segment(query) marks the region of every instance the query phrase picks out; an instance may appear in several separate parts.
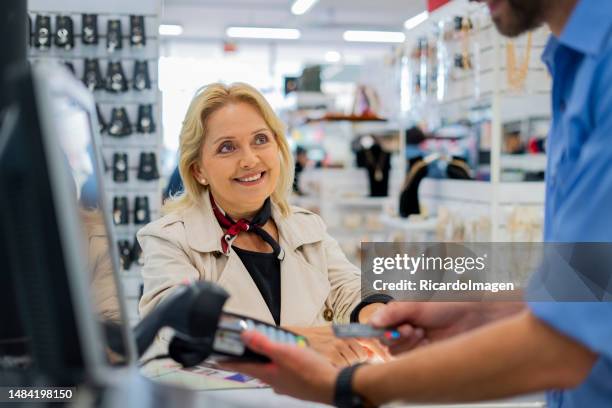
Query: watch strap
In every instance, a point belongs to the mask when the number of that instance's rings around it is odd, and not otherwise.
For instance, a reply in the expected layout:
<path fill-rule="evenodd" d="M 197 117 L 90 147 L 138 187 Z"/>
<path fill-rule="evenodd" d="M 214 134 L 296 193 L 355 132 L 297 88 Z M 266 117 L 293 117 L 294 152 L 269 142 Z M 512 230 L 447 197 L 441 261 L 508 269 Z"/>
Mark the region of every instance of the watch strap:
<path fill-rule="evenodd" d="M 363 362 L 343 368 L 337 376 L 334 397 L 334 405 L 339 408 L 360 408 L 364 407 L 364 402 L 362 398 L 353 391 L 352 382 L 355 370 L 364 364 Z"/>

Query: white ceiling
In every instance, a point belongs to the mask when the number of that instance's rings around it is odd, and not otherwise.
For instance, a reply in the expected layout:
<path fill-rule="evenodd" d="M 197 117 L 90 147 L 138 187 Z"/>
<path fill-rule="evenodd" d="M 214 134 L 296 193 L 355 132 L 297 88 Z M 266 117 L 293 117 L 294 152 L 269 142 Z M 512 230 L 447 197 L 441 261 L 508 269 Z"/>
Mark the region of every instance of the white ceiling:
<path fill-rule="evenodd" d="M 207 40 L 216 41 L 225 39 L 225 28 L 234 25 L 297 28 L 302 31 L 301 44 L 326 44 L 341 43 L 343 31 L 349 29 L 372 29 L 394 31 L 401 31 L 405 20 L 425 9 L 426 0 L 320 0 L 306 14 L 299 16 L 292 15 L 290 11 L 293 0 L 163 0 L 163 6 L 161 23 L 181 24 L 185 30 L 182 36 L 172 40 Z"/>

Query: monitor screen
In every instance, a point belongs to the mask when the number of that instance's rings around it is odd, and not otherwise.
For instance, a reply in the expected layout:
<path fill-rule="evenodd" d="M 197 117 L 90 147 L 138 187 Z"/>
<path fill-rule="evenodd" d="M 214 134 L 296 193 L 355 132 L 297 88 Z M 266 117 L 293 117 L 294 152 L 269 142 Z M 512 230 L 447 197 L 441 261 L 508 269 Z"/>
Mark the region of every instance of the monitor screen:
<path fill-rule="evenodd" d="M 57 121 L 58 144 L 64 157 L 74 185 L 74 191 L 77 202 L 78 214 L 87 252 L 89 298 L 99 321 L 103 324 L 103 329 L 106 334 L 108 361 L 114 364 L 126 363 L 128 347 L 124 344 L 115 344 L 126 341 L 120 332 L 127 327 L 127 320 L 121 305 L 121 289 L 117 274 L 117 255 L 115 251 L 113 235 L 108 218 L 110 214 L 105 210 L 103 186 L 98 161 L 99 156 L 93 132 L 97 127 L 92 126 L 91 112 L 77 100 L 61 90 L 53 93 L 53 104 L 54 116 L 62 119 Z M 126 351 L 123 355 L 116 352 L 118 348 Z M 110 353 L 111 348 L 116 351 Z"/>
<path fill-rule="evenodd" d="M 108 367 L 133 363 L 135 346 L 128 327 L 118 274 L 118 255 L 110 215 L 105 206 L 103 183 L 94 99 L 80 82 L 59 66 L 38 65 L 31 67 L 18 67 L 6 85 L 14 96 L 4 118 L 0 132 L 0 240 L 5 243 L 2 252 L 6 273 L 0 275 L 0 282 L 15 298 L 10 298 L 2 320 L 11 329 L 0 331 L 0 343 L 9 338 L 12 348 L 0 348 L 0 356 L 7 354 L 23 356 L 24 365 L 60 383 L 78 382 L 85 378 L 101 378 L 108 375 Z"/>

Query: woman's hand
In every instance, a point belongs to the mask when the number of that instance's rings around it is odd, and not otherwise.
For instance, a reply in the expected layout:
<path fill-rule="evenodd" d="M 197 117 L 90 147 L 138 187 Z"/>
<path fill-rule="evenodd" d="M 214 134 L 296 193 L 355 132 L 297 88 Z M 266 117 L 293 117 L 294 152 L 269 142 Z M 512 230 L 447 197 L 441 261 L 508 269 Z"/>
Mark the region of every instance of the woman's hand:
<path fill-rule="evenodd" d="M 328 359 L 330 363 L 337 367 L 342 367 L 367 360 L 370 356 L 367 348 L 358 341 L 354 339 L 339 339 L 334 336 L 331 326 L 320 326 L 318 327 L 288 327 L 287 329 L 306 337 L 311 348 L 318 352 Z"/>
<path fill-rule="evenodd" d="M 242 334 L 242 340 L 252 350 L 270 358 L 271 363 L 256 363 L 224 362 L 219 365 L 224 369 L 240 372 L 259 379 L 272 386 L 275 392 L 299 398 L 327 404 L 332 404 L 335 384 L 339 370 L 322 356 L 307 348 L 302 348 L 292 345 L 272 342 L 259 332 L 247 331 Z"/>

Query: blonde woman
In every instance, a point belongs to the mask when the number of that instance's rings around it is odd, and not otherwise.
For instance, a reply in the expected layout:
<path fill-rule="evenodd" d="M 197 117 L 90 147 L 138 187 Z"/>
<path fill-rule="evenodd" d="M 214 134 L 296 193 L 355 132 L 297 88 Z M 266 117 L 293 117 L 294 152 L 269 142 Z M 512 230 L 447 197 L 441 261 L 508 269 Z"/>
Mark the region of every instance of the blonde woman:
<path fill-rule="evenodd" d="M 249 85 L 239 83 L 231 85 L 212 84 L 202 89 L 192 100 L 184 121 L 180 137 L 179 168 L 185 191 L 165 204 L 165 216 L 142 229 L 138 235 L 144 256 L 144 292 L 140 304 L 140 313 L 144 316 L 175 288 L 186 280 L 207 280 L 221 285 L 232 295 L 226 304 L 226 310 L 292 329 L 308 337 L 313 347 L 324 354 L 337 364 L 348 364 L 368 357 L 362 343 L 334 339 L 329 326 L 333 322 L 364 321 L 386 299 L 371 297 L 360 303 L 360 271 L 346 259 L 337 242 L 327 234 L 321 218 L 312 212 L 287 204 L 293 178 L 293 164 L 282 124 L 262 95 Z"/>

